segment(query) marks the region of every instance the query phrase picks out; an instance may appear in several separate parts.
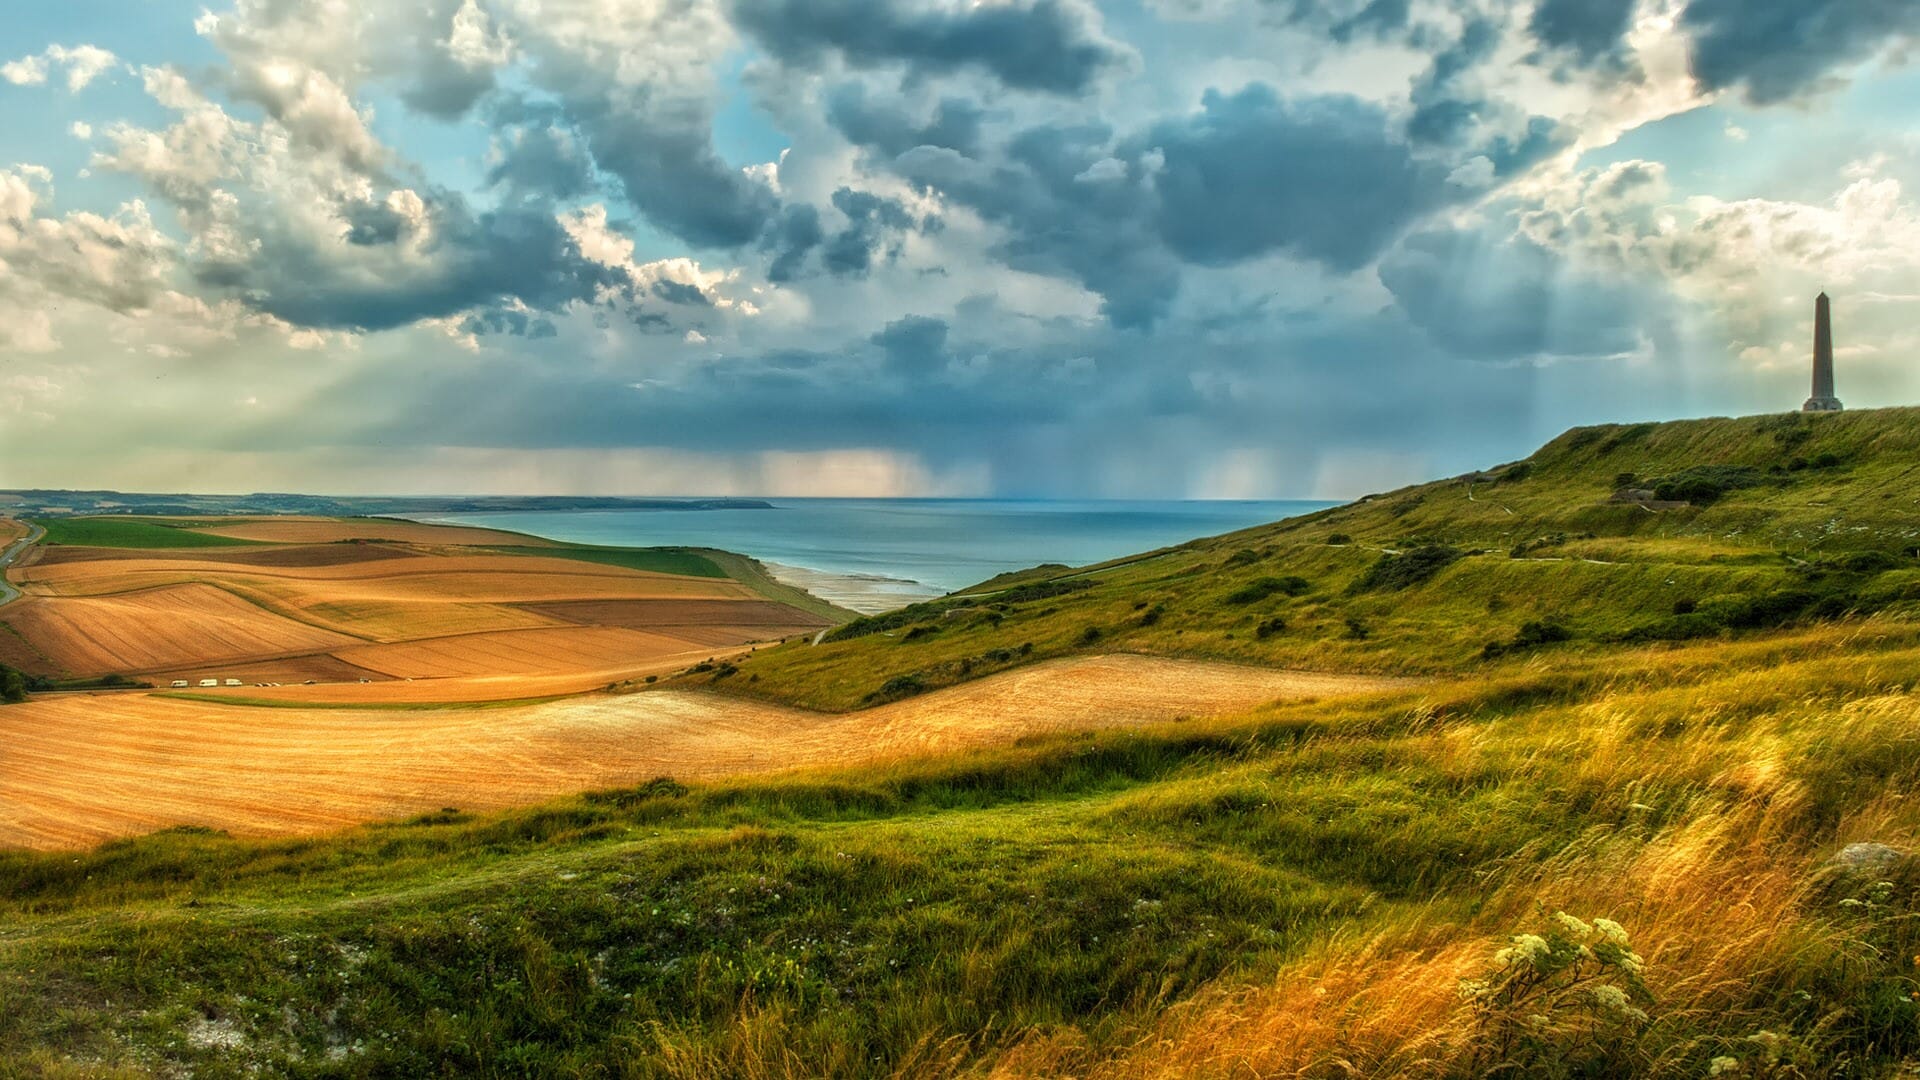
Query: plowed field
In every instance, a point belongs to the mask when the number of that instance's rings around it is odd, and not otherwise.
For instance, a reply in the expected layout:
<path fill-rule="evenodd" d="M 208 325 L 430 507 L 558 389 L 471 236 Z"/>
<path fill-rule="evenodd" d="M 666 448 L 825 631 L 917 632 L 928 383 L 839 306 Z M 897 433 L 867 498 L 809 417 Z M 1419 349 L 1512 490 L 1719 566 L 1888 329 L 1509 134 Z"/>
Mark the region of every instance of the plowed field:
<path fill-rule="evenodd" d="M 475 810 L 497 808 L 591 788 L 634 783 L 663 773 L 687 779 L 871 760 L 930 750 L 999 743 L 1037 732 L 1086 729 L 1243 710 L 1278 698 L 1363 693 L 1402 685 L 1391 680 L 1317 675 L 1129 656 L 1051 662 L 859 713 L 830 716 L 687 691 L 592 697 L 515 708 L 409 711 L 250 708 L 132 694 L 46 698 L 0 710 L 0 846 L 60 848 L 187 823 L 256 835 L 303 833 L 452 806 Z"/>
<path fill-rule="evenodd" d="M 209 527 L 264 542 L 258 546 L 177 549 L 52 546 L 42 561 L 12 571 L 26 598 L 0 612 L 0 654 L 30 671 L 77 676 L 117 673 L 159 681 L 212 679 L 289 683 L 280 693 L 319 694 L 307 681 L 354 684 L 354 702 L 369 701 L 363 678 L 391 687 L 398 701 L 448 701 L 446 694 L 473 691 L 479 701 L 588 690 L 637 674 L 661 673 L 747 644 L 819 629 L 824 619 L 763 598 L 750 586 L 728 578 L 685 576 L 527 552 L 526 539 L 478 530 L 394 522 L 274 518 Z M 402 688 L 389 680 L 446 680 L 436 691 Z M 541 688 L 510 688 L 503 680 L 536 677 Z M 509 540 L 520 554 L 474 550 Z M 385 537 L 377 542 L 337 542 L 360 534 Z"/>
<path fill-rule="evenodd" d="M 446 678 L 509 674 L 561 674 L 572 671 L 608 671 L 644 665 L 647 661 L 697 650 L 700 644 L 664 634 L 616 627 L 563 626 L 554 628 L 463 635 L 402 643 L 366 646 L 336 650 L 335 656 L 356 666 L 400 678 Z"/>
<path fill-rule="evenodd" d="M 6 618 L 20 635 L 63 669 L 81 675 L 128 672 L 242 657 L 314 652 L 353 643 L 351 638 L 277 615 L 207 584 L 185 584 L 111 596 L 51 599 L 30 596 L 6 608 Z"/>

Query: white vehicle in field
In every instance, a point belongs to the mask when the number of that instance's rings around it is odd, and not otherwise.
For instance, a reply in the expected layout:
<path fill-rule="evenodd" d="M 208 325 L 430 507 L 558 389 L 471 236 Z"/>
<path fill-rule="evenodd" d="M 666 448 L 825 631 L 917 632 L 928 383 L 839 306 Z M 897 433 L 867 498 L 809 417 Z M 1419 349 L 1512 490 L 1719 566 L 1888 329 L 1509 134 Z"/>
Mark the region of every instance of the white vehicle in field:
<path fill-rule="evenodd" d="M 189 687 L 190 684 L 188 680 L 182 679 L 171 680 L 171 688 L 184 688 Z"/>
<path fill-rule="evenodd" d="M 228 687 L 239 687 L 244 685 L 241 679 L 233 678 L 228 678 L 224 681 L 224 685 Z"/>
<path fill-rule="evenodd" d="M 198 684 L 201 688 L 216 687 L 219 685 L 219 679 L 201 679 Z"/>

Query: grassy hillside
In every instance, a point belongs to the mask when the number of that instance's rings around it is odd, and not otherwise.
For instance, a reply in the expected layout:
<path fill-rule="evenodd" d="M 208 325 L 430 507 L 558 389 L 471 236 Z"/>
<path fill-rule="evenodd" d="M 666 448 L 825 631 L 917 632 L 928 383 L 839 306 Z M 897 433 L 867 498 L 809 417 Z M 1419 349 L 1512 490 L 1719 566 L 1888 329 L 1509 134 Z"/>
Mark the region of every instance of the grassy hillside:
<path fill-rule="evenodd" d="M 1115 647 L 1433 674 L 1415 689 L 1127 731 L 1033 739 L 996 751 L 689 788 L 668 778 L 501 815 L 443 813 L 318 839 L 259 843 L 180 829 L 83 853 L 0 854 L 0 1075 L 825 1077 L 1670 1076 L 1907 1076 L 1920 1052 L 1920 740 L 1914 738 L 1920 658 L 1912 566 L 1914 412 L 1694 423 L 1568 434 L 1524 463 L 1087 571 L 1039 570 L 907 614 L 846 624 L 837 643 L 785 646 L 689 683 L 843 705 L 1063 653 Z"/>
<path fill-rule="evenodd" d="M 76 853 L 0 855 L 0 1073 L 28 1075 L 567 1076 L 1060 1076 L 1479 1075 L 1502 1064 L 1528 1075 L 1705 1076 L 1716 1059 L 1799 1064 L 1806 1074 L 1888 1075 L 1920 1046 L 1913 963 L 1920 862 L 1899 855 L 1852 872 L 1825 867 L 1848 841 L 1914 842 L 1920 749 L 1910 733 L 1920 634 L 1871 622 L 1509 672 L 1329 707 L 1301 702 L 1226 721 L 1033 742 L 1002 751 L 847 773 L 688 788 L 666 780 L 493 817 L 448 812 L 326 839 L 259 843 L 182 830 Z"/>
<path fill-rule="evenodd" d="M 837 710 L 938 687 L 1049 656 L 1114 649 L 1322 669 L 1428 674 L 1494 671 L 1538 653 L 1590 653 L 1637 641 L 1723 638 L 1851 615 L 1912 612 L 1920 594 L 1920 408 L 1576 428 L 1520 463 L 1374 496 L 1344 507 L 1089 568 L 1047 568 L 1005 577 L 939 601 L 848 624 L 817 648 L 799 641 L 741 662 L 716 688 Z"/>

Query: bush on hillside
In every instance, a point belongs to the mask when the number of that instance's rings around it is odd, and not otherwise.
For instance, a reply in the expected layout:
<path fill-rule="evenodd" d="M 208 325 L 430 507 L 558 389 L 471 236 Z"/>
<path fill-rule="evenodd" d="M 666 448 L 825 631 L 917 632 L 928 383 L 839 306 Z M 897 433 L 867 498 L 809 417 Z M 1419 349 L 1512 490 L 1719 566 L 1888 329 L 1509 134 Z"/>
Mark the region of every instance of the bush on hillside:
<path fill-rule="evenodd" d="M 1284 577 L 1264 577 L 1256 580 L 1225 597 L 1227 603 L 1241 605 L 1255 603 L 1277 594 L 1283 594 L 1289 597 L 1297 597 L 1311 590 L 1311 583 L 1295 574 Z"/>
<path fill-rule="evenodd" d="M 1352 537 L 1348 534 L 1341 532 L 1336 532 L 1328 535 L 1325 542 L 1329 545 L 1334 546 L 1340 546 L 1352 543 Z"/>
<path fill-rule="evenodd" d="M 1019 603 L 1033 600 L 1046 599 L 1065 595 L 1092 587 L 1093 582 L 1085 579 L 1069 579 L 1038 582 L 1009 589 L 1000 594 L 996 599 L 1006 603 Z"/>
<path fill-rule="evenodd" d="M 1731 465 L 1709 465 L 1691 467 L 1670 475 L 1649 480 L 1655 499 L 1665 502 L 1685 502 L 1700 506 L 1710 505 L 1729 492 L 1759 485 L 1765 481 L 1760 471 L 1749 466 Z"/>
<path fill-rule="evenodd" d="M 1513 640 L 1506 642 L 1487 642 L 1482 651 L 1482 659 L 1494 659 L 1505 655 L 1532 650 L 1541 646 L 1569 641 L 1574 635 L 1564 626 L 1554 621 L 1529 621 L 1521 626 Z"/>
<path fill-rule="evenodd" d="M 0 703 L 19 703 L 28 699 L 28 687 L 26 677 L 19 671 L 12 668 L 0 665 Z"/>
<path fill-rule="evenodd" d="M 1426 543 L 1400 554 L 1384 553 L 1352 586 L 1354 592 L 1403 590 L 1427 582 L 1463 556 L 1465 552 L 1444 544 Z"/>
<path fill-rule="evenodd" d="M 929 687 L 924 677 L 917 672 L 893 676 L 888 679 L 874 692 L 868 695 L 866 700 L 870 703 L 877 703 L 896 700 L 924 693 Z"/>

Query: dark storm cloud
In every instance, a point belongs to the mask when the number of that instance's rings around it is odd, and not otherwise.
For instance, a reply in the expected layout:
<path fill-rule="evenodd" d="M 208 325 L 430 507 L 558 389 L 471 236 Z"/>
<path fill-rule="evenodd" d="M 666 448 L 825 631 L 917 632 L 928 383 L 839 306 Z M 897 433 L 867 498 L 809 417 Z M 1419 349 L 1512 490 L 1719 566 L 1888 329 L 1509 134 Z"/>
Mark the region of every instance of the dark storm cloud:
<path fill-rule="evenodd" d="M 414 110 L 441 120 L 452 121 L 461 118 L 479 101 L 496 87 L 495 74 L 491 67 L 469 67 L 452 58 L 443 47 L 431 47 L 421 50 L 412 78 L 400 91 L 402 101 Z"/>
<path fill-rule="evenodd" d="M 565 127 L 584 140 L 586 155 L 603 172 L 618 180 L 628 202 L 652 223 L 696 247 L 735 248 L 755 242 L 778 216 L 781 204 L 773 192 L 724 160 L 712 145 L 713 106 L 703 98 L 668 90 L 624 85 L 614 73 L 557 50 L 534 52 L 531 75 L 535 84 L 554 98 L 551 104 L 515 106 L 496 110 L 496 123 L 510 122 L 516 114 L 556 113 Z M 552 50 L 538 42 L 530 48 Z"/>
<path fill-rule="evenodd" d="M 773 193 L 721 159 L 712 147 L 709 128 L 658 124 L 602 98 L 571 101 L 569 109 L 600 167 L 621 180 L 627 200 L 651 221 L 696 246 L 737 247 L 751 242 L 761 235 L 778 211 L 778 200 Z"/>
<path fill-rule="evenodd" d="M 596 189 L 592 162 L 578 136 L 552 116 L 544 116 L 526 123 L 495 129 L 500 157 L 486 175 L 489 186 L 505 187 L 509 193 L 521 198 L 565 200 L 588 194 Z"/>
<path fill-rule="evenodd" d="M 826 238 L 818 210 L 811 205 L 799 204 L 787 207 L 763 240 L 763 246 L 776 254 L 767 271 L 768 281 L 778 284 L 798 280 L 807 257 Z"/>
<path fill-rule="evenodd" d="M 1525 115 L 1510 105 L 1491 100 L 1476 87 L 1473 76 L 1490 61 L 1504 38 L 1504 26 L 1487 17 L 1469 20 L 1454 41 L 1435 55 L 1428 69 L 1416 79 L 1409 93 L 1413 110 L 1406 123 L 1407 138 L 1423 147 L 1449 148 L 1462 159 L 1482 155 L 1492 163 L 1496 179 L 1515 177 L 1570 143 L 1574 135 L 1549 118 Z"/>
<path fill-rule="evenodd" d="M 1328 97 L 1285 104 L 1272 89 L 1257 84 L 1231 96 L 1209 91 L 1198 115 L 1154 126 L 1136 145 L 1141 153 L 1156 148 L 1165 158 L 1158 180 L 1158 230 L 1176 254 L 1193 263 L 1222 266 L 1278 250 L 1306 258 L 1338 271 L 1351 271 L 1371 261 L 1407 224 L 1447 198 L 1444 170 L 1412 158 L 1406 145 L 1389 136 L 1385 112 L 1354 98 Z"/>
<path fill-rule="evenodd" d="M 1103 310 L 1117 325 L 1141 327 L 1163 316 L 1179 284 L 1179 265 L 1155 231 L 1155 206 L 1141 166 L 1113 159 L 1107 174 L 1096 174 L 1095 167 L 1107 158 L 1112 135 L 1107 129 L 1039 127 L 1020 134 L 1006 150 L 1007 160 L 995 165 L 940 148 L 919 147 L 896 159 L 900 175 L 1005 227 L 1005 237 L 994 253 L 1017 270 L 1070 276 L 1103 297 Z"/>
<path fill-rule="evenodd" d="M 1706 90 L 1740 88 L 1750 102 L 1762 105 L 1780 103 L 1835 82 L 1839 70 L 1871 58 L 1892 44 L 1920 36 L 1920 4 L 1910 0 L 1690 0 L 1679 23 L 1692 37 L 1691 65 L 1695 76 Z"/>
<path fill-rule="evenodd" d="M 869 100 L 865 86 L 856 82 L 833 89 L 827 96 L 828 120 L 850 143 L 892 157 L 918 146 L 944 147 L 968 155 L 977 154 L 983 110 L 976 104 L 963 98 L 943 98 L 930 118 L 924 122 L 896 105 Z"/>
<path fill-rule="evenodd" d="M 1229 343 L 1182 331 L 1152 337 L 1093 328 L 1080 338 L 1014 350 L 956 341 L 942 319 L 908 320 L 826 351 L 782 350 L 667 370 L 650 363 L 625 376 L 569 364 L 527 363 L 519 350 L 486 350 L 458 368 L 427 366 L 334 387 L 328 415 L 367 415 L 354 433 L 344 435 L 337 423 L 287 435 L 332 447 L 357 439 L 374 446 L 486 445 L 526 448 L 660 446 L 715 454 L 843 449 L 852 430 L 868 445 L 912 454 L 933 469 L 986 464 L 1002 494 L 1192 492 L 1199 466 L 1227 452 L 1256 446 L 1293 466 L 1278 480 L 1303 493 L 1321 455 L 1349 451 L 1371 458 L 1400 451 L 1423 460 L 1444 444 L 1447 458 L 1429 467 L 1442 475 L 1513 452 L 1516 431 L 1529 441 L 1537 375 L 1532 368 L 1501 368 L 1453 357 L 1399 319 L 1305 325 Z M 396 377 L 402 401 L 435 401 L 436 408 L 372 416 L 352 409 L 376 386 L 392 395 Z"/>
<path fill-rule="evenodd" d="M 1529 28 L 1534 37 L 1544 46 L 1569 52 L 1581 61 L 1590 64 L 1616 56 L 1631 22 L 1637 0 L 1541 0 L 1530 18 Z"/>
<path fill-rule="evenodd" d="M 1119 326 L 1144 327 L 1164 316 L 1177 290 L 1182 264 L 1221 266 L 1282 252 L 1344 272 L 1366 265 L 1414 220 L 1459 194 L 1446 183 L 1447 167 L 1416 159 L 1408 145 L 1394 136 L 1386 111 L 1353 98 L 1324 97 L 1288 102 L 1267 86 L 1255 84 L 1233 95 L 1208 91 L 1198 113 L 1163 121 L 1118 142 L 1105 126 L 1039 126 L 1017 134 L 1005 147 L 1003 162 L 990 163 L 933 147 L 916 147 L 895 162 L 903 176 L 1008 227 L 998 254 L 1017 268 L 1072 276 L 1103 297 L 1106 314 Z"/>
<path fill-rule="evenodd" d="M 474 215 L 457 196 L 442 195 L 429 205 L 431 231 L 423 250 L 397 270 L 388 262 L 362 262 L 386 254 L 374 249 L 401 241 L 396 215 L 383 206 L 361 207 L 350 212 L 350 244 L 341 249 L 317 248 L 308 240 L 283 233 L 263 235 L 261 247 L 247 263 L 210 266 L 211 273 L 249 305 L 298 326 L 381 330 L 512 300 L 538 311 L 552 311 L 572 301 L 591 300 L 604 287 L 626 287 L 625 274 L 584 258 L 548 208 L 507 208 Z"/>
<path fill-rule="evenodd" d="M 1437 229 L 1410 235 L 1382 261 L 1378 274 L 1408 318 L 1437 344 L 1459 357 L 1495 363 L 1509 363 L 1553 355 L 1606 356 L 1633 350 L 1644 327 L 1639 303 L 1626 289 L 1590 279 L 1575 279 L 1558 255 L 1527 240 L 1490 233 Z"/>
<path fill-rule="evenodd" d="M 654 296 L 671 303 L 689 306 L 712 307 L 712 299 L 697 285 L 665 279 L 661 279 L 653 283 L 650 290 Z"/>
<path fill-rule="evenodd" d="M 1043 0 L 953 8 L 912 5 L 886 0 L 730 0 L 728 8 L 735 25 L 753 35 L 764 49 L 787 63 L 814 67 L 824 55 L 837 54 L 856 69 L 904 63 L 912 74 L 944 74 L 968 68 L 986 72 L 1010 88 L 1064 94 L 1083 94 L 1107 71 L 1127 66 L 1132 54 L 1102 34 L 1090 10 L 1070 0 Z"/>
<path fill-rule="evenodd" d="M 871 338 L 872 343 L 880 347 L 890 367 L 907 371 L 923 371 L 944 366 L 948 359 L 946 345 L 950 329 L 949 324 L 942 319 L 920 316 L 910 316 L 890 323 Z"/>
<path fill-rule="evenodd" d="M 1469 21 L 1455 42 L 1435 55 L 1428 70 L 1415 82 L 1410 95 L 1414 110 L 1407 124 L 1408 135 L 1417 142 L 1446 145 L 1458 143 L 1468 136 L 1486 103 L 1475 95 L 1463 94 L 1457 85 L 1462 78 L 1486 62 L 1501 42 L 1501 27 L 1490 19 L 1480 18 Z"/>
<path fill-rule="evenodd" d="M 824 246 L 821 259 L 829 272 L 837 276 L 861 276 L 867 273 L 879 252 L 890 258 L 898 253 L 897 236 L 917 227 L 923 230 L 936 227 L 936 222 L 916 222 L 903 204 L 896 200 L 848 188 L 839 188 L 832 196 L 833 205 L 848 219 L 849 225 Z"/>
<path fill-rule="evenodd" d="M 508 309 L 491 309 L 469 315 L 461 324 L 461 329 L 468 333 L 478 335 L 494 334 L 514 336 L 535 340 L 557 336 L 557 328 L 550 318 L 531 316 L 527 312 Z"/>
<path fill-rule="evenodd" d="M 900 238 L 907 230 L 934 231 L 941 225 L 937 219 L 916 220 L 898 200 L 842 187 L 833 193 L 832 204 L 847 220 L 847 226 L 830 236 L 817 208 L 806 204 L 790 204 L 762 241 L 762 247 L 775 255 L 767 273 L 770 282 L 793 283 L 812 272 L 814 252 L 819 251 L 818 265 L 836 277 L 861 277 L 866 275 L 878 257 L 890 259 L 898 254 Z"/>
<path fill-rule="evenodd" d="M 1360 10 L 1334 23 L 1329 31 L 1336 42 L 1347 43 L 1359 38 L 1390 38 L 1406 31 L 1410 24 L 1410 0 L 1373 0 Z"/>

